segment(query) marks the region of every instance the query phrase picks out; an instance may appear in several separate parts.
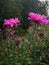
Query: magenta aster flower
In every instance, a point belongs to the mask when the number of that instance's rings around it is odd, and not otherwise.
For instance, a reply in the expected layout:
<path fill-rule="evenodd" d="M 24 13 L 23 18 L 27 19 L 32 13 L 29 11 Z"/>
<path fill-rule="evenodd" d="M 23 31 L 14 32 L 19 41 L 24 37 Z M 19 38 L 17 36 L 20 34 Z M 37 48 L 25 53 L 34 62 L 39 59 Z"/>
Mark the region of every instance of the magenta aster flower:
<path fill-rule="evenodd" d="M 28 16 L 29 16 L 28 19 L 32 21 L 36 22 L 40 24 L 49 24 L 49 20 L 47 20 L 45 15 L 38 14 L 30 12 Z"/>
<path fill-rule="evenodd" d="M 17 26 L 20 21 L 18 18 L 13 19 L 15 18 L 11 18 L 9 19 L 5 19 L 4 22 L 4 26 L 10 27 Z"/>
<path fill-rule="evenodd" d="M 38 15 L 34 13 L 30 12 L 29 15 L 29 20 L 31 20 L 36 21 L 37 19 L 37 17 Z"/>
<path fill-rule="evenodd" d="M 49 20 L 45 19 L 40 19 L 39 23 L 42 24 L 49 24 Z"/>
<path fill-rule="evenodd" d="M 17 27 L 20 21 L 18 18 L 15 18 L 15 23 L 16 27 Z"/>

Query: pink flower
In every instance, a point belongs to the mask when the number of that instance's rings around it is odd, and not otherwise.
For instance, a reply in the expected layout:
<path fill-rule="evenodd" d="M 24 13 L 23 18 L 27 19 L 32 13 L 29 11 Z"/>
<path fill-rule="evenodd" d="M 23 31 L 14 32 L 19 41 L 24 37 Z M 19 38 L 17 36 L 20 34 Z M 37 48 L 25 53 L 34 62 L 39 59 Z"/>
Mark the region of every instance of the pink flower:
<path fill-rule="evenodd" d="M 29 20 L 31 20 L 36 21 L 37 19 L 37 14 L 30 12 L 29 15 Z"/>
<path fill-rule="evenodd" d="M 30 12 L 28 16 L 29 16 L 28 19 L 32 21 L 36 22 L 40 24 L 49 24 L 49 20 L 47 20 L 45 15 L 38 14 Z"/>
<path fill-rule="evenodd" d="M 49 24 L 49 20 L 45 19 L 42 19 L 38 22 L 41 24 Z"/>
<path fill-rule="evenodd" d="M 18 26 L 19 21 L 20 22 L 18 18 L 13 19 L 15 18 L 11 18 L 9 19 L 5 19 L 4 22 L 4 26 L 10 27 L 17 26 Z"/>
<path fill-rule="evenodd" d="M 18 18 L 15 18 L 15 23 L 17 27 L 20 21 Z"/>
<path fill-rule="evenodd" d="M 45 15 L 41 15 L 39 20 L 38 20 L 40 24 L 49 24 L 49 21 L 47 20 Z"/>
<path fill-rule="evenodd" d="M 12 31 L 12 30 L 8 33 L 12 36 L 13 36 L 15 32 L 16 31 Z"/>

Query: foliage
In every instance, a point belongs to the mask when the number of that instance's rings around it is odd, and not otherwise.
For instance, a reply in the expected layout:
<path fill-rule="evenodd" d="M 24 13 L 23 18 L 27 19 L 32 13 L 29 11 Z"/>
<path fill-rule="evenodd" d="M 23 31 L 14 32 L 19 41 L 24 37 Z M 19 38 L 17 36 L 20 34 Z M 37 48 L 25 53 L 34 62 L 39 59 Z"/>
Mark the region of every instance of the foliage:
<path fill-rule="evenodd" d="M 42 25 L 36 24 L 36 28 L 35 25 L 35 23 L 32 23 L 30 28 L 29 26 L 29 29 L 26 31 L 28 32 L 22 31 L 24 30 L 18 27 L 16 29 L 15 27 L 11 29 L 7 28 L 6 29 L 6 33 L 5 33 L 6 35 L 6 39 L 5 39 L 1 38 L 3 39 L 0 38 L 1 39 L 0 46 L 0 53 L 1 51 L 0 56 L 0 65 L 14 65 L 12 64 L 17 65 L 49 65 L 49 25 Z M 15 31 L 15 32 L 12 36 L 10 32 L 11 32 L 14 31 Z M 2 30 L 0 33 L 1 36 L 2 32 Z"/>
<path fill-rule="evenodd" d="M 0 28 L 2 28 L 4 29 L 0 29 L 0 65 L 49 65 L 49 25 L 41 25 L 34 22 L 33 23 L 29 21 L 28 22 L 27 16 L 28 18 L 28 14 L 30 11 L 39 13 L 47 15 L 46 14 L 46 7 L 47 3 L 42 3 L 37 0 L 0 0 L 0 10 L 1 8 L 0 13 L 0 19 L 1 23 L 0 24 Z M 21 21 L 20 25 L 17 26 L 19 27 L 15 27 L 13 24 L 14 24 L 16 23 L 11 23 L 11 25 L 13 25 L 13 27 L 11 28 L 7 27 L 9 26 L 5 27 L 1 25 L 3 25 L 3 21 L 4 19 L 8 20 L 10 18 L 16 18 L 14 17 L 19 17 L 19 18 Z M 15 20 L 13 21 L 15 22 Z"/>

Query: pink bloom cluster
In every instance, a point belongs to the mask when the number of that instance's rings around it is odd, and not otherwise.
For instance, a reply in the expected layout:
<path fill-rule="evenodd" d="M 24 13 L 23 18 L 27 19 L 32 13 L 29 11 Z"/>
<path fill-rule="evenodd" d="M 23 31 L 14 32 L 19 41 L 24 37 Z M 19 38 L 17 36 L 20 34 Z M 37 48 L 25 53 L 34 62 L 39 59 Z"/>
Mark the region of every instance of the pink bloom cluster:
<path fill-rule="evenodd" d="M 34 21 L 40 24 L 49 24 L 49 18 L 48 21 L 45 15 L 38 14 L 31 12 L 27 15 L 29 16 L 28 19 L 32 21 Z"/>
<path fill-rule="evenodd" d="M 4 19 L 4 26 L 10 27 L 17 26 L 18 26 L 18 25 L 20 21 L 18 18 L 11 18 L 9 19 Z"/>

